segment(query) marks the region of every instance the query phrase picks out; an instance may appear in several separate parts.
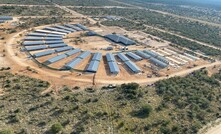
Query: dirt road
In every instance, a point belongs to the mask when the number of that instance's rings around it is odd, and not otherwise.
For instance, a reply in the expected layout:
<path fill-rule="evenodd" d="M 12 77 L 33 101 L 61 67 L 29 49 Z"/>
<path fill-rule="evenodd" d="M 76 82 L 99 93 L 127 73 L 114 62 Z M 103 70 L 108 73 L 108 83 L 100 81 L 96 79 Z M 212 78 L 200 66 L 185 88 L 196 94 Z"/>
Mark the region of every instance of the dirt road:
<path fill-rule="evenodd" d="M 188 74 L 192 72 L 200 69 L 206 67 L 212 67 L 216 65 L 221 65 L 221 62 L 219 61 L 218 61 L 211 64 L 201 65 L 203 66 L 198 66 L 194 68 L 186 70 L 172 74 L 168 77 L 163 77 L 147 79 L 129 80 L 112 80 L 96 79 L 96 84 L 118 84 L 134 82 L 141 84 L 153 83 L 160 80 L 165 79 L 176 76 L 183 76 Z M 27 31 L 26 30 L 16 33 L 16 34 L 8 40 L 6 42 L 5 47 L 10 59 L 11 60 L 16 63 L 20 66 L 26 67 L 29 66 L 34 69 L 40 74 L 38 75 L 46 75 L 49 77 L 53 77 L 59 79 L 62 77 L 60 74 L 53 73 L 42 69 L 36 66 L 33 66 L 27 63 L 22 59 L 16 56 L 14 51 L 12 47 L 12 45 L 15 41 L 19 34 L 22 34 Z M 93 83 L 93 79 L 82 78 L 78 78 L 71 75 L 61 79 L 63 79 L 71 80 L 79 82 L 84 82 Z"/>
<path fill-rule="evenodd" d="M 42 69 L 38 67 L 33 65 L 33 66 L 25 62 L 24 61 L 24 60 L 16 56 L 15 57 L 15 53 L 11 44 L 12 44 L 16 41 L 16 37 L 25 32 L 27 31 L 25 30 L 15 34 L 14 36 L 7 40 L 6 41 L 5 47 L 9 56 L 10 60 L 11 60 L 15 63 L 16 63 L 20 66 L 26 67 L 29 66 L 39 72 L 39 75 L 48 75 L 48 77 L 53 77 L 59 79 L 62 77 L 60 74 L 50 72 Z M 96 79 L 96 83 L 99 84 L 119 84 L 132 82 L 136 82 L 142 84 L 153 83 L 159 80 L 165 79 L 169 77 L 161 77 L 159 78 L 144 79 L 132 80 L 107 80 L 109 81 L 102 79 Z M 219 61 L 214 63 L 200 66 L 190 69 L 186 70 L 176 73 L 170 75 L 170 77 L 178 76 L 182 76 L 188 74 L 192 72 L 200 69 L 204 67 L 211 67 L 215 65 L 221 65 L 221 62 Z M 93 83 L 93 79 L 84 78 L 80 78 L 71 76 L 71 75 L 61 79 L 73 80 L 73 81 L 84 82 Z M 76 12 L 62 6 L 56 4 L 54 5 L 68 12 L 70 12 L 74 15 L 76 15 L 84 18 L 86 16 L 76 13 Z M 87 17 L 85 18 L 89 18 L 91 17 Z"/>
<path fill-rule="evenodd" d="M 204 46 L 211 47 L 211 48 L 221 50 L 221 47 L 216 47 L 218 46 L 211 45 L 207 43 L 199 41 L 198 40 L 189 38 L 185 36 L 183 36 L 179 34 L 172 32 L 168 31 L 155 27 L 148 25 L 143 25 L 146 26 L 148 28 L 152 28 L 161 32 L 167 33 L 181 38 L 194 42 L 198 43 L 199 44 Z M 88 19 L 94 24 L 97 22 L 89 17 L 86 18 Z M 134 20 L 133 20 L 126 18 L 124 19 L 127 19 L 129 21 L 134 22 L 138 24 L 140 24 L 140 23 Z M 58 6 L 60 8 L 66 11 L 67 11 L 67 9 L 69 8 L 66 8 L 64 9 L 64 6 L 55 5 Z M 70 12 L 74 10 L 68 9 L 70 10 L 68 10 Z M 101 8 L 99 7 L 92 7 L 95 8 Z M 169 14 L 167 13 L 166 13 L 162 12 L 164 14 Z M 77 13 L 74 11 L 73 14 Z M 143 9 L 147 10 L 148 9 L 142 8 Z M 136 8 L 140 8 L 142 7 L 138 7 Z M 82 13 L 81 16 L 83 16 Z M 125 6 L 124 8 L 126 8 Z M 160 12 L 162 11 L 158 11 Z"/>
<path fill-rule="evenodd" d="M 195 42 L 201 45 L 213 48 L 219 50 L 221 50 L 221 47 L 214 46 L 203 42 L 201 42 L 197 40 L 186 37 L 172 32 L 168 31 L 155 27 L 147 25 L 144 24 L 145 27 L 150 28 L 157 30 L 161 32 L 167 33 L 181 38 L 194 42 Z M 140 24 L 140 23 L 134 20 L 126 19 L 128 20 L 135 23 Z"/>
<path fill-rule="evenodd" d="M 163 11 L 151 9 L 138 6 L 137 6 L 130 4 L 125 3 L 117 1 L 118 0 L 110 0 L 110 1 L 125 5 L 132 7 L 134 7 L 138 9 L 148 10 L 151 11 L 162 14 L 171 16 L 175 17 L 189 20 L 193 21 L 198 22 L 209 25 L 219 27 L 221 28 L 221 24 L 219 24 L 211 22 L 206 21 L 193 18 L 185 16 L 182 16 L 178 15 Z"/>

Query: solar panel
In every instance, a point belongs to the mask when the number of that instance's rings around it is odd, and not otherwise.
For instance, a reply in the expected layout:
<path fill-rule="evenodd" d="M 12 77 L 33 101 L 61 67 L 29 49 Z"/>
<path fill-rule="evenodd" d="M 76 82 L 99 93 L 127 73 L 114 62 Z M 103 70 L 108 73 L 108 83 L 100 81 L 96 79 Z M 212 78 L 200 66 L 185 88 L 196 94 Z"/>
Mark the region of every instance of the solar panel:
<path fill-rule="evenodd" d="M 76 26 L 84 30 L 88 30 L 88 28 L 80 24 L 75 24 Z"/>
<path fill-rule="evenodd" d="M 141 69 L 137 66 L 136 65 L 136 64 L 131 61 L 128 61 L 124 63 L 135 73 L 137 73 L 141 72 Z"/>
<path fill-rule="evenodd" d="M 45 42 L 43 41 L 24 41 L 22 44 L 22 45 L 27 46 L 40 45 L 45 44 Z"/>
<path fill-rule="evenodd" d="M 120 71 L 118 66 L 116 62 L 108 62 L 109 68 L 111 73 L 114 74 L 118 74 Z"/>
<path fill-rule="evenodd" d="M 57 28 L 66 30 L 71 32 L 75 32 L 75 30 L 62 26 L 58 25 L 54 27 L 56 27 Z"/>
<path fill-rule="evenodd" d="M 56 52 L 61 52 L 73 49 L 73 47 L 69 46 L 65 47 L 55 49 Z"/>
<path fill-rule="evenodd" d="M 81 49 L 75 49 L 73 50 L 72 50 L 66 53 L 65 54 L 69 56 L 73 55 L 79 52 L 81 52 Z"/>
<path fill-rule="evenodd" d="M 45 44 L 53 44 L 64 43 L 63 40 L 58 40 L 54 41 L 45 41 Z"/>
<path fill-rule="evenodd" d="M 82 29 L 80 29 L 80 28 L 70 24 L 63 24 L 67 27 L 69 27 L 77 31 L 82 31 Z"/>
<path fill-rule="evenodd" d="M 130 59 L 126 57 L 123 53 L 119 53 L 117 54 L 118 56 L 123 62 L 130 61 Z"/>
<path fill-rule="evenodd" d="M 152 58 L 151 57 L 151 56 L 139 50 L 137 50 L 136 53 L 137 54 L 142 57 L 146 59 Z"/>
<path fill-rule="evenodd" d="M 47 46 L 43 45 L 45 46 L 40 46 L 26 47 L 27 52 L 28 51 L 34 51 L 38 50 L 47 49 Z"/>
<path fill-rule="evenodd" d="M 55 50 L 48 50 L 46 51 L 33 54 L 33 57 L 37 58 L 40 57 L 48 55 L 55 53 Z"/>
<path fill-rule="evenodd" d="M 59 32 L 66 33 L 67 33 L 67 34 L 72 32 L 65 30 L 51 27 L 45 27 L 44 29 L 46 30 Z"/>
<path fill-rule="evenodd" d="M 127 52 L 126 54 L 130 57 L 137 61 L 143 60 L 141 59 L 143 58 L 131 52 Z"/>
<path fill-rule="evenodd" d="M 106 58 L 108 62 L 111 62 L 114 61 L 112 62 L 116 61 L 113 54 L 111 53 L 107 53 L 106 56 Z"/>
<path fill-rule="evenodd" d="M 62 35 L 62 36 L 67 34 L 65 33 L 59 32 L 46 30 L 37 30 L 34 32 L 40 33 L 51 34 Z"/>
<path fill-rule="evenodd" d="M 162 68 L 164 68 L 168 66 L 169 65 L 157 59 L 152 57 L 151 59 L 150 57 L 150 61 L 156 65 Z"/>
<path fill-rule="evenodd" d="M 64 67 L 68 69 L 72 69 L 76 67 L 74 66 L 76 66 L 83 60 L 79 58 L 76 58 L 74 59 L 70 62 L 65 65 Z"/>
<path fill-rule="evenodd" d="M 69 45 L 62 43 L 58 43 L 60 44 L 49 44 L 48 47 L 51 48 L 55 48 L 68 46 Z"/>
<path fill-rule="evenodd" d="M 91 61 L 87 69 L 88 72 L 91 72 L 96 73 L 98 69 L 100 62 L 98 61 Z"/>
<path fill-rule="evenodd" d="M 102 53 L 95 53 L 92 59 L 93 62 L 93 60 L 100 61 L 102 58 Z"/>
<path fill-rule="evenodd" d="M 51 58 L 46 61 L 47 64 L 51 64 L 59 61 L 67 57 L 67 55 L 63 54 L 56 56 Z"/>
<path fill-rule="evenodd" d="M 86 51 L 82 53 L 77 57 L 83 59 L 84 59 L 88 57 L 91 53 L 90 51 Z"/>

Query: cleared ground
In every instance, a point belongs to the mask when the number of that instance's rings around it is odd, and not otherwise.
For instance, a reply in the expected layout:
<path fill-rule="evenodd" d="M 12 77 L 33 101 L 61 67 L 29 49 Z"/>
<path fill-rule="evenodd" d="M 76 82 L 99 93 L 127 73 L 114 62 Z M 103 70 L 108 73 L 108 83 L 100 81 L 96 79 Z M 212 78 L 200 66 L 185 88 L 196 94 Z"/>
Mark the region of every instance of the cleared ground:
<path fill-rule="evenodd" d="M 120 69 L 120 73 L 116 76 L 110 75 L 109 68 L 105 59 L 105 54 L 108 52 L 119 52 L 120 45 L 117 44 L 116 48 L 112 51 L 100 50 L 100 48 L 104 48 L 110 46 L 110 42 L 100 37 L 82 37 L 80 32 L 68 35 L 68 39 L 64 39 L 67 44 L 76 48 L 80 48 L 83 50 L 89 50 L 93 52 L 103 52 L 103 59 L 99 66 L 98 72 L 95 74 L 84 73 L 64 71 L 55 71 L 41 67 L 40 67 L 30 59 L 28 59 L 26 53 L 20 51 L 20 47 L 17 43 L 17 40 L 21 42 L 24 37 L 25 33 L 30 33 L 25 30 L 20 32 L 10 35 L 6 39 L 4 45 L 8 56 L 5 57 L 8 61 L 12 63 L 13 72 L 25 74 L 37 78 L 47 80 L 51 83 L 55 83 L 58 85 L 65 85 L 94 86 L 100 86 L 110 84 L 119 84 L 131 82 L 136 82 L 141 84 L 145 84 L 152 83 L 161 79 L 178 75 L 184 75 L 203 67 L 207 67 L 216 65 L 221 63 L 217 62 L 212 64 L 206 61 L 202 60 L 195 62 L 188 62 L 188 64 L 178 68 L 170 67 L 168 71 L 168 69 L 162 69 L 159 71 L 157 71 L 160 76 L 155 76 L 155 71 L 152 70 L 150 62 L 147 60 L 138 61 L 138 62 L 131 60 L 144 71 L 139 74 L 134 74 L 131 70 L 120 61 L 117 56 L 115 58 L 117 59 L 118 65 Z M 158 37 L 147 35 L 138 31 L 127 31 L 122 29 L 118 27 L 100 27 L 92 26 L 91 29 L 102 35 L 109 34 L 114 32 L 125 35 L 129 35 L 129 38 L 135 39 L 135 38 L 141 42 L 144 41 L 144 42 L 148 41 L 145 46 L 128 46 L 129 50 L 142 50 L 146 49 L 153 50 L 159 53 L 165 48 L 171 49 L 175 49 L 168 46 L 169 42 L 163 41 L 159 41 Z M 51 67 L 56 68 L 60 68 L 68 62 L 75 58 L 79 53 L 74 55 L 56 63 L 49 65 Z M 85 70 L 89 62 L 92 55 L 81 62 L 75 69 Z M 78 44 L 69 41 L 72 40 L 76 37 L 81 37 L 83 42 Z M 41 62 L 44 62 L 48 59 L 57 55 L 51 55 L 37 59 Z M 27 65 L 38 73 L 34 73 L 31 71 L 27 71 Z M 46 26 L 41 26 L 34 29 L 41 29 Z M 152 76 L 148 79 L 147 76 Z M 98 50 L 94 50 L 95 47 Z M 22 36 L 18 35 L 22 34 Z M 61 54 L 65 52 L 59 53 Z"/>

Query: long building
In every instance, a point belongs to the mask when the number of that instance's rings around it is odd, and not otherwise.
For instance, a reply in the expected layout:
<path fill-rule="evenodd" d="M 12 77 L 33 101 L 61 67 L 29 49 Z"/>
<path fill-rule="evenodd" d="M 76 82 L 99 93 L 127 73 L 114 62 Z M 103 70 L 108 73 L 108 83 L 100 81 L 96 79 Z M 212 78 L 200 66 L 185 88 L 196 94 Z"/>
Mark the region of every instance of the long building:
<path fill-rule="evenodd" d="M 143 58 L 131 52 L 127 52 L 126 54 L 130 57 L 137 61 L 141 61 Z"/>
<path fill-rule="evenodd" d="M 120 71 L 115 59 L 112 53 L 108 53 L 107 52 L 106 57 L 110 71 L 111 74 L 118 74 Z"/>
<path fill-rule="evenodd" d="M 168 67 L 168 64 L 165 63 L 153 57 L 151 58 L 150 59 L 150 60 L 153 64 L 162 68 L 164 68 Z"/>
<path fill-rule="evenodd" d="M 136 42 L 122 35 L 116 34 L 108 34 L 110 35 L 106 35 L 105 37 L 110 40 L 117 43 L 120 43 L 126 46 L 132 45 L 136 44 Z"/>
<path fill-rule="evenodd" d="M 141 70 L 136 64 L 131 61 L 126 61 L 125 63 L 134 73 L 138 73 L 142 71 Z"/>
<path fill-rule="evenodd" d="M 108 62 L 109 67 L 111 75 L 112 74 L 118 74 L 120 71 L 118 66 L 116 62 Z"/>
<path fill-rule="evenodd" d="M 47 51 L 39 52 L 32 55 L 34 56 L 32 57 L 37 58 L 45 56 L 50 55 L 56 52 L 54 51 L 56 50 L 48 50 Z"/>

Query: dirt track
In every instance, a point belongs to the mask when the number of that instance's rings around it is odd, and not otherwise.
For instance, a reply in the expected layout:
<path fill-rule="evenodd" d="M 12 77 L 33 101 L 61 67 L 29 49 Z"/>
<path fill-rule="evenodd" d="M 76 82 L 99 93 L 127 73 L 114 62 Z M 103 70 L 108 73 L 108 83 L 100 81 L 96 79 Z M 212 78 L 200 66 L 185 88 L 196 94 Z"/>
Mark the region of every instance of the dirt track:
<path fill-rule="evenodd" d="M 198 22 L 209 25 L 219 27 L 221 28 L 221 24 L 214 23 L 210 22 L 197 19 L 191 18 L 192 17 L 181 16 L 166 12 L 158 10 L 151 9 L 147 8 L 142 8 L 144 7 L 137 6 L 130 4 L 125 3 L 117 1 L 118 0 L 110 0 L 110 1 L 122 4 L 129 6 L 134 7 L 138 9 L 148 10 L 151 11 L 166 15 L 172 16 L 175 17 L 189 20 L 193 21 Z"/>
<path fill-rule="evenodd" d="M 49 77 L 53 77 L 59 79 L 62 77 L 61 75 L 56 73 L 52 73 L 46 70 L 44 70 L 36 66 L 33 66 L 25 62 L 24 61 L 24 60 L 16 56 L 15 57 L 15 53 L 12 48 L 12 43 L 15 42 L 16 37 L 18 37 L 20 33 L 21 34 L 27 30 L 25 30 L 16 34 L 8 40 L 6 42 L 5 47 L 9 55 L 10 60 L 11 60 L 16 63 L 20 66 L 25 67 L 29 66 L 34 69 L 38 71 L 39 73 L 39 75 L 46 75 Z M 133 80 L 112 80 L 96 79 L 97 84 L 119 84 L 132 82 L 136 82 L 142 84 L 153 83 L 160 80 L 168 78 L 166 77 L 160 77 L 158 78 L 143 79 Z M 219 61 L 216 62 L 211 64 L 210 64 L 199 66 L 198 66 L 194 68 L 190 69 L 175 73 L 170 75 L 170 77 L 178 76 L 182 76 L 188 74 L 192 72 L 200 69 L 204 67 L 211 67 L 215 65 L 221 65 L 221 62 Z M 91 79 L 83 78 L 79 78 L 72 76 L 68 76 L 66 77 L 61 79 L 63 79 L 72 80 L 74 81 L 88 83 L 92 83 L 93 80 Z"/>
<path fill-rule="evenodd" d="M 91 84 L 93 83 L 93 79 L 85 77 L 86 78 L 80 78 L 73 76 L 69 75 L 63 78 L 61 74 L 54 73 L 40 68 L 34 65 L 31 65 L 25 62 L 24 61 L 24 60 L 16 56 L 15 57 L 15 53 L 11 45 L 13 43 L 14 43 L 16 38 L 14 37 L 17 37 L 24 32 L 25 32 L 25 30 L 16 34 L 12 37 L 5 42 L 7 42 L 5 45 L 7 51 L 10 56 L 9 57 L 13 62 L 23 67 L 25 67 L 29 66 L 39 72 L 39 75 L 47 75 L 48 77 L 52 77 L 57 79 L 61 79 L 71 80 L 79 82 L 89 83 Z M 123 79 L 119 80 L 114 80 L 96 79 L 96 84 L 102 84 L 100 85 L 107 84 L 119 84 L 132 82 L 136 82 L 140 84 L 154 83 L 155 82 L 159 80 L 165 79 L 168 77 L 161 77 L 157 78 L 140 79 L 132 80 Z M 214 62 L 216 63 L 208 64 L 204 65 L 195 67 L 196 68 L 189 69 L 179 72 L 171 74 L 169 77 L 180 76 L 182 76 L 190 73 L 204 67 L 211 67 L 215 65 L 220 65 L 221 63 L 221 62 Z M 82 17 L 85 17 L 84 15 L 77 13 L 74 11 L 63 6 L 60 6 L 55 3 L 54 4 L 55 6 L 73 14 L 74 15 Z M 86 18 L 90 18 L 88 17 L 86 17 Z"/>

